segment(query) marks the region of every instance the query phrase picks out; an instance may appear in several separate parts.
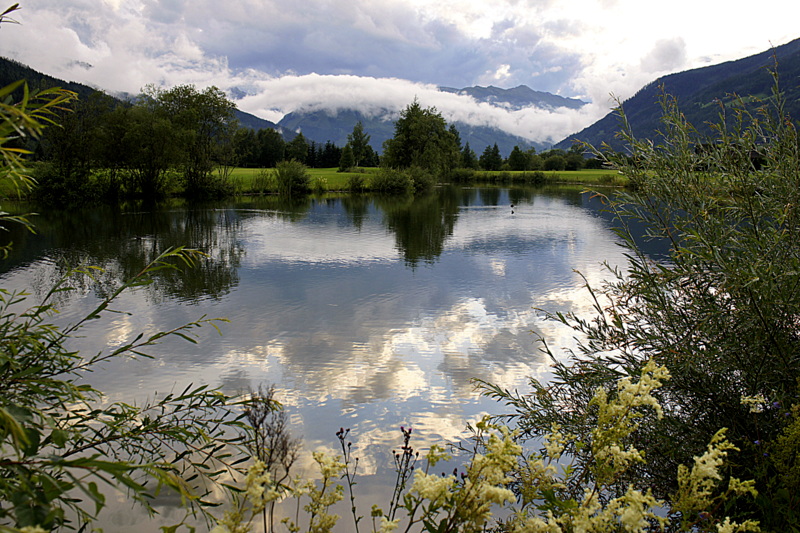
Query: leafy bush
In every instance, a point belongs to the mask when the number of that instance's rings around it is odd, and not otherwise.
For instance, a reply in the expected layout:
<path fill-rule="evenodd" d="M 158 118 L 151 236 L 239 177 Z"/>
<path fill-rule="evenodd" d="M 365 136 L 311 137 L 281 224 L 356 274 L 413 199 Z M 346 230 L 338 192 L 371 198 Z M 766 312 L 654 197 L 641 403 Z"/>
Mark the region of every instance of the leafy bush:
<path fill-rule="evenodd" d="M 275 173 L 266 169 L 260 169 L 259 171 L 253 180 L 251 191 L 262 194 L 278 189 L 277 188 Z"/>
<path fill-rule="evenodd" d="M 327 191 L 327 178 L 320 176 L 315 176 L 313 180 L 312 191 L 318 194 L 323 193 Z"/>
<path fill-rule="evenodd" d="M 406 194 L 413 191 L 414 185 L 412 178 L 409 174 L 400 170 L 385 167 L 381 167 L 377 173 L 371 175 L 371 189 L 378 192 L 393 194 Z"/>
<path fill-rule="evenodd" d="M 413 186 L 414 192 L 422 192 L 430 189 L 436 184 L 436 178 L 431 172 L 421 167 L 413 166 L 404 171 L 411 179 Z"/>
<path fill-rule="evenodd" d="M 474 181 L 476 173 L 474 169 L 468 168 L 456 168 L 451 172 L 450 179 L 453 183 L 470 183 Z"/>
<path fill-rule="evenodd" d="M 298 161 L 292 160 L 290 161 L 283 161 L 277 164 L 274 173 L 278 191 L 281 195 L 290 196 L 306 194 L 311 190 L 310 185 L 311 177 L 306 166 Z"/>
<path fill-rule="evenodd" d="M 366 179 L 364 173 L 355 173 L 348 176 L 346 184 L 346 188 L 352 192 L 364 192 L 366 189 Z"/>
<path fill-rule="evenodd" d="M 717 138 L 705 142 L 686 121 L 672 98 L 663 96 L 664 138 L 656 144 L 636 139 L 626 127 L 624 135 L 632 157 L 600 153 L 637 186 L 605 199 L 621 225 L 619 232 L 629 250 L 630 263 L 625 271 L 612 271 L 610 281 L 600 287 L 589 287 L 597 316 L 590 320 L 560 313 L 550 317 L 575 329 L 582 341 L 577 352 L 565 361 L 545 345 L 554 362 L 554 378 L 547 384 L 531 381 L 536 393 L 523 396 L 505 391 L 494 392 L 516 410 L 516 420 L 526 437 L 543 436 L 554 423 L 570 434 L 587 435 L 596 418 L 589 404 L 598 389 L 609 390 L 620 377 L 637 375 L 650 359 L 665 367 L 673 377 L 655 394 L 663 408 L 663 417 L 643 416 L 629 444 L 643 452 L 643 461 L 619 480 L 615 496 L 631 487 L 647 488 L 674 507 L 681 486 L 672 473 L 702 454 L 719 430 L 727 426 L 726 439 L 741 451 L 724 475 L 754 480 L 759 498 L 729 508 L 734 520 L 756 519 L 769 530 L 786 531 L 800 527 L 794 511 L 800 504 L 800 495 L 791 489 L 795 476 L 783 458 L 800 455 L 800 442 L 782 438 L 795 425 L 800 369 L 800 291 L 800 176 L 800 151 L 794 122 L 782 115 L 782 95 L 776 90 L 773 98 L 753 113 L 742 102 L 732 115 L 723 107 L 716 129 Z M 668 259 L 656 263 L 637 244 L 627 226 L 634 223 L 647 228 L 647 237 L 665 240 L 672 247 Z M 583 463 L 586 451 L 569 445 L 567 450 Z M 695 151 L 697 142 L 719 147 L 708 151 Z M 765 154 L 759 170 L 750 154 Z"/>

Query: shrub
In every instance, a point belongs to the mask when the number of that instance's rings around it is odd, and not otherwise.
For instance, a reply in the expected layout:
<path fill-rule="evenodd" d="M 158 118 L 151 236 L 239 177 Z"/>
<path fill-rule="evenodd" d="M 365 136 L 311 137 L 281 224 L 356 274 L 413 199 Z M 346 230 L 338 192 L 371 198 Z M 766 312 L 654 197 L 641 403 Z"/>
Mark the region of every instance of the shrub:
<path fill-rule="evenodd" d="M 429 171 L 421 167 L 413 166 L 404 171 L 410 178 L 412 183 L 414 192 L 422 192 L 430 189 L 435 185 L 436 180 L 433 174 Z"/>
<path fill-rule="evenodd" d="M 257 193 L 264 194 L 270 191 L 277 190 L 276 178 L 274 172 L 266 169 L 260 169 L 256 175 L 252 182 L 251 191 Z"/>
<path fill-rule="evenodd" d="M 347 189 L 353 192 L 362 192 L 366 190 L 366 179 L 363 173 L 355 173 L 348 176 L 346 184 Z"/>
<path fill-rule="evenodd" d="M 800 151 L 794 123 L 782 114 L 782 95 L 776 89 L 773 100 L 754 112 L 740 101 L 729 124 L 725 109 L 715 129 L 722 149 L 697 154 L 693 145 L 700 141 L 671 98 L 662 97 L 665 138 L 657 144 L 636 139 L 626 127 L 624 136 L 632 157 L 600 154 L 638 186 L 605 199 L 619 222 L 630 262 L 625 271 L 611 271 L 611 279 L 601 287 L 589 287 L 597 316 L 589 320 L 566 314 L 549 317 L 574 328 L 582 340 L 576 353 L 565 359 L 544 346 L 555 362 L 553 379 L 545 385 L 532 380 L 534 394 L 522 396 L 505 392 L 497 394 L 517 410 L 515 419 L 527 437 L 542 436 L 554 423 L 570 434 L 585 435 L 596 416 L 588 403 L 598 389 L 609 391 L 620 377 L 637 375 L 649 359 L 665 367 L 673 377 L 655 394 L 663 408 L 663 417 L 643 416 L 629 444 L 641 450 L 643 459 L 634 471 L 618 479 L 620 492 L 630 486 L 651 488 L 655 496 L 674 506 L 682 484 L 671 474 L 701 455 L 721 428 L 727 427 L 726 439 L 741 451 L 724 475 L 754 480 L 759 498 L 729 508 L 734 520 L 758 519 L 767 530 L 782 531 L 797 529 L 799 520 L 791 510 L 800 505 L 785 458 L 800 456 L 800 443 L 782 438 L 795 422 L 800 370 L 800 332 L 797 319 L 800 303 L 800 239 Z M 668 260 L 657 263 L 637 246 L 627 225 L 644 225 L 650 238 L 664 239 L 672 245 Z M 759 171 L 748 155 L 757 148 L 766 158 Z M 569 448 L 581 461 L 584 450 Z"/>
<path fill-rule="evenodd" d="M 312 189 L 315 193 L 319 194 L 323 193 L 327 191 L 327 178 L 320 176 L 315 176 L 313 180 L 313 184 Z"/>
<path fill-rule="evenodd" d="M 282 195 L 290 196 L 306 194 L 310 191 L 310 185 L 311 177 L 306 166 L 298 161 L 292 160 L 290 161 L 283 161 L 277 164 L 274 173 L 278 191 Z"/>
<path fill-rule="evenodd" d="M 395 194 L 406 194 L 413 191 L 414 185 L 412 178 L 408 173 L 398 170 L 386 167 L 381 167 L 377 173 L 371 175 L 371 189 L 377 192 Z"/>
<path fill-rule="evenodd" d="M 450 178 L 453 183 L 470 183 L 474 182 L 476 174 L 475 170 L 470 168 L 456 168 L 451 172 Z"/>

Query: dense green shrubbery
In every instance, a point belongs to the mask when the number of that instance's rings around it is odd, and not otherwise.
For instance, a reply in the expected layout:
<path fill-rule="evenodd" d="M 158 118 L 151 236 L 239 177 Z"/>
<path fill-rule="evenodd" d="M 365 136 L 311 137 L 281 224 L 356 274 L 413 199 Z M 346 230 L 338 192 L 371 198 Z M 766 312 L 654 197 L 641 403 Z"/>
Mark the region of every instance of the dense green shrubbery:
<path fill-rule="evenodd" d="M 311 177 L 306 166 L 298 161 L 293 160 L 291 161 L 283 161 L 277 164 L 274 173 L 278 191 L 282 195 L 290 196 L 306 194 L 311 191 Z"/>
<path fill-rule="evenodd" d="M 475 181 L 476 177 L 476 170 L 469 168 L 457 168 L 452 171 L 450 176 L 450 180 L 454 183 L 471 183 Z"/>
<path fill-rule="evenodd" d="M 550 317 L 574 328 L 583 339 L 579 351 L 566 360 L 545 348 L 554 357 L 554 378 L 544 385 L 534 381 L 535 394 L 521 396 L 494 388 L 493 393 L 516 409 L 516 421 L 527 437 L 543 436 L 554 423 L 573 435 L 590 435 L 598 419 L 590 401 L 598 389 L 610 390 L 621 377 L 638 375 L 648 360 L 667 368 L 672 378 L 655 394 L 663 408 L 663 417 L 644 416 L 626 444 L 642 451 L 643 461 L 621 477 L 611 495 L 619 495 L 629 487 L 648 488 L 673 507 L 679 484 L 674 473 L 701 453 L 720 428 L 727 428 L 726 438 L 739 450 L 722 476 L 754 480 L 759 497 L 724 508 L 735 520 L 756 519 L 768 530 L 787 531 L 800 527 L 796 510 L 800 505 L 794 459 L 800 455 L 800 442 L 786 437 L 796 432 L 800 367 L 800 239 L 800 152 L 794 122 L 781 114 L 781 95 L 777 92 L 756 115 L 741 109 L 722 109 L 716 138 L 704 143 L 717 149 L 698 152 L 694 147 L 701 141 L 670 98 L 664 97 L 664 140 L 656 145 L 625 132 L 631 157 L 608 154 L 608 160 L 637 186 L 607 199 L 621 226 L 620 234 L 629 250 L 630 263 L 626 270 L 610 272 L 612 279 L 601 287 L 590 287 L 598 316 L 591 319 L 559 314 Z M 657 263 L 643 252 L 626 228 L 630 222 L 646 226 L 649 238 L 665 239 L 672 247 L 668 260 Z M 693 517 L 696 528 L 717 517 L 721 508 L 707 508 Z M 567 450 L 582 462 L 587 451 L 569 444 Z M 755 165 L 753 153 L 764 154 L 763 165 Z"/>
<path fill-rule="evenodd" d="M 385 167 L 381 167 L 378 172 L 370 176 L 370 186 L 371 190 L 382 193 L 395 194 L 406 194 L 412 192 L 414 187 L 413 181 L 411 177 L 408 173 L 403 171 Z"/>
<path fill-rule="evenodd" d="M 421 167 L 413 166 L 404 171 L 410 177 L 413 187 L 415 193 L 423 192 L 432 189 L 436 183 L 436 177 L 429 171 Z"/>
<path fill-rule="evenodd" d="M 346 187 L 349 191 L 358 193 L 366 191 L 366 176 L 362 173 L 355 173 L 348 176 L 346 184 Z"/>

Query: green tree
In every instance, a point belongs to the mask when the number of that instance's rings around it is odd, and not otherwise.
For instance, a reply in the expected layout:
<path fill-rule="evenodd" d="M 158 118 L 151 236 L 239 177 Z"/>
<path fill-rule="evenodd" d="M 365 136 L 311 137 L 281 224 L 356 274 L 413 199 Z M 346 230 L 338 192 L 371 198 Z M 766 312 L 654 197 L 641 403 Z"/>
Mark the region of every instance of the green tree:
<path fill-rule="evenodd" d="M 267 168 L 275 167 L 277 163 L 285 159 L 286 147 L 286 143 L 280 133 L 274 129 L 270 128 L 258 130 L 256 135 L 258 144 L 257 166 Z"/>
<path fill-rule="evenodd" d="M 286 145 L 285 159 L 290 161 L 294 160 L 304 164 L 307 161 L 309 145 L 301 131 L 290 141 Z"/>
<path fill-rule="evenodd" d="M 255 130 L 241 126 L 236 132 L 234 138 L 234 148 L 241 166 L 249 168 L 253 168 L 258 166 L 258 161 L 260 149 Z"/>
<path fill-rule="evenodd" d="M 462 148 L 462 141 L 460 133 L 455 124 L 450 124 L 448 130 L 454 140 L 456 147 L 460 152 Z"/>
<path fill-rule="evenodd" d="M 337 147 L 335 144 L 330 141 L 326 141 L 320 157 L 320 167 L 327 168 L 337 167 L 341 159 L 342 149 Z"/>
<path fill-rule="evenodd" d="M 509 168 L 514 171 L 523 171 L 532 170 L 531 155 L 528 151 L 522 151 L 519 147 L 515 145 L 508 157 Z"/>
<path fill-rule="evenodd" d="M 145 89 L 146 93 L 157 102 L 158 112 L 164 118 L 169 120 L 182 142 L 183 158 L 181 164 L 186 185 L 186 193 L 191 196 L 219 194 L 219 185 L 213 173 L 221 145 L 231 143 L 238 125 L 234 114 L 235 106 L 220 89 L 212 86 L 202 91 L 197 90 L 193 85 L 181 85 L 168 90 L 160 90 L 151 86 Z"/>
<path fill-rule="evenodd" d="M 368 151 L 370 138 L 371 135 L 365 134 L 362 122 L 358 121 L 355 125 L 352 132 L 347 136 L 348 142 L 347 144 L 351 147 L 353 162 L 352 166 L 358 167 L 362 165 L 369 155 Z"/>
<path fill-rule="evenodd" d="M 365 156 L 362 162 L 362 166 L 369 167 L 376 167 L 380 165 L 380 158 L 371 145 L 367 145 L 365 152 Z"/>
<path fill-rule="evenodd" d="M 565 156 L 556 154 L 550 155 L 544 159 L 543 164 L 543 169 L 550 171 L 560 171 L 566 169 L 566 161 Z"/>
<path fill-rule="evenodd" d="M 341 172 L 347 171 L 355 166 L 355 159 L 353 151 L 351 147 L 350 143 L 347 143 L 343 149 L 339 164 L 338 170 Z"/>
<path fill-rule="evenodd" d="M 382 160 L 382 164 L 391 168 L 405 169 L 414 166 L 427 170 L 440 177 L 449 175 L 450 171 L 457 167 L 460 159 L 456 140 L 447 129 L 447 124 L 435 108 L 423 108 L 416 99 L 402 111 L 395 125 L 394 137 L 385 141 Z"/>
<path fill-rule="evenodd" d="M 161 197 L 168 193 L 169 185 L 169 171 L 184 160 L 185 154 L 182 147 L 189 143 L 187 130 L 176 130 L 172 122 L 159 111 L 156 103 L 152 100 L 147 99 L 125 112 L 126 128 L 123 144 L 131 179 L 127 186 L 127 193 L 149 199 Z"/>
<path fill-rule="evenodd" d="M 470 147 L 469 142 L 466 142 L 461 152 L 461 167 L 469 169 L 478 169 L 479 165 L 477 156 L 475 152 Z"/>
<path fill-rule="evenodd" d="M 481 168 L 488 171 L 496 171 L 501 169 L 503 162 L 502 156 L 501 156 L 498 145 L 496 143 L 492 146 L 487 146 L 479 159 L 479 163 Z"/>
<path fill-rule="evenodd" d="M 47 161 L 47 165 L 42 165 L 37 169 L 36 176 L 38 184 L 35 194 L 39 202 L 49 205 L 69 206 L 94 202 L 103 194 L 95 185 L 94 173 L 105 164 L 103 150 L 105 146 L 103 126 L 108 122 L 106 118 L 116 106 L 115 100 L 101 92 L 95 92 L 85 99 L 73 102 L 71 110 L 60 113 L 58 128 L 48 128 L 42 138 L 38 152 L 41 159 Z"/>

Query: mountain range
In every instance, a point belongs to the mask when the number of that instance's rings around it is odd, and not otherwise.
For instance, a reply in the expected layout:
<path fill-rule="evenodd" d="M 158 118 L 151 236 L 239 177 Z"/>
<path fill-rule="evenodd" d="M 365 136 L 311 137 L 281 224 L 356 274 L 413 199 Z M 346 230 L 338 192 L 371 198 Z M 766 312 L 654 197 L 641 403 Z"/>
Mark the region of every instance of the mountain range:
<path fill-rule="evenodd" d="M 376 116 L 367 116 L 358 111 L 354 108 L 335 112 L 322 110 L 310 112 L 297 111 L 288 113 L 277 124 L 286 132 L 302 131 L 305 137 L 319 142 L 329 140 L 338 145 L 343 146 L 357 121 L 361 121 L 365 130 L 370 136 L 370 144 L 376 151 L 381 152 L 384 141 L 392 137 L 394 133 L 394 122 L 401 109 L 385 109 Z M 439 87 L 439 91 L 469 96 L 478 101 L 502 108 L 516 110 L 531 107 L 552 110 L 559 108 L 578 109 L 587 103 L 580 100 L 563 97 L 544 92 L 536 91 L 524 85 L 508 89 L 491 86 L 485 87 L 477 86 L 458 89 L 447 87 Z M 471 148 L 479 155 L 487 147 L 496 143 L 502 154 L 509 154 L 515 145 L 524 149 L 533 147 L 540 151 L 550 147 L 549 144 L 534 142 L 492 127 L 471 125 L 463 122 L 452 122 L 459 131 L 462 143 L 469 143 Z"/>
<path fill-rule="evenodd" d="M 779 78 L 779 87 L 785 98 L 786 104 L 784 110 L 790 117 L 800 118 L 800 38 L 783 45 L 742 59 L 668 75 L 653 81 L 641 89 L 631 98 L 621 104 L 635 137 L 657 139 L 662 114 L 659 99 L 664 93 L 676 98 L 680 110 L 701 136 L 712 133 L 708 124 L 718 121 L 721 103 L 728 107 L 737 96 L 743 97 L 752 107 L 759 100 L 771 96 L 775 81 L 769 70 L 776 70 Z M 557 148 L 568 149 L 576 139 L 599 147 L 603 142 L 618 150 L 623 148 L 622 142 L 615 137 L 620 128 L 619 118 L 614 112 L 581 131 L 556 144 Z"/>
<path fill-rule="evenodd" d="M 717 120 L 720 110 L 720 103 L 728 106 L 737 94 L 747 98 L 748 103 L 771 96 L 774 82 L 770 69 L 777 71 L 786 103 L 785 112 L 793 117 L 800 117 L 800 38 L 784 45 L 741 59 L 664 76 L 646 85 L 622 104 L 633 133 L 640 138 L 657 139 L 660 125 L 661 109 L 657 101 L 665 93 L 675 97 L 686 119 L 696 127 L 701 135 L 709 133 L 708 123 Z M 290 141 L 300 130 L 308 140 L 323 144 L 328 140 L 343 147 L 357 120 L 361 121 L 373 147 L 380 153 L 384 141 L 394 134 L 394 122 L 401 109 L 388 109 L 376 116 L 367 116 L 356 110 L 354 104 L 353 108 L 337 111 L 291 112 L 284 116 L 277 124 L 237 110 L 236 115 L 242 125 L 253 129 L 274 128 Z M 440 91 L 470 96 L 480 102 L 507 109 L 515 110 L 531 107 L 553 110 L 560 108 L 577 109 L 586 104 L 582 101 L 537 91 L 523 85 L 509 89 L 476 86 L 464 88 L 439 87 Z M 455 122 L 463 143 L 467 142 L 479 155 L 485 147 L 497 143 L 502 154 L 508 154 L 516 144 L 522 148 L 533 147 L 540 151 L 551 146 L 531 142 L 498 129 Z M 97 89 L 85 85 L 61 80 L 36 71 L 13 60 L 0 58 L 0 86 L 25 78 L 32 88 L 59 86 L 75 91 L 82 97 L 86 97 Z M 619 117 L 613 112 L 592 125 L 556 144 L 555 148 L 568 149 L 576 139 L 598 146 L 605 142 L 616 149 L 622 149 L 622 143 L 615 137 L 620 128 Z"/>
<path fill-rule="evenodd" d="M 394 121 L 399 115 L 400 109 L 386 109 L 378 116 L 366 116 L 354 108 L 337 112 L 325 111 L 304 112 L 298 111 L 288 113 L 277 124 L 237 109 L 236 117 L 241 125 L 255 130 L 271 128 L 280 132 L 286 140 L 292 140 L 301 130 L 307 140 L 323 144 L 329 140 L 338 146 L 344 146 L 357 121 L 361 120 L 366 133 L 370 135 L 370 143 L 376 151 L 381 152 L 383 142 L 394 135 Z M 533 106 L 548 109 L 554 109 L 559 107 L 576 108 L 582 106 L 585 102 L 533 90 L 525 86 L 508 89 L 475 86 L 459 89 L 440 87 L 441 91 L 468 95 L 478 101 L 505 108 L 516 109 Z M 455 122 L 463 143 L 469 143 L 471 148 L 479 155 L 486 147 L 497 143 L 501 153 L 508 154 L 516 144 L 522 148 L 535 147 L 538 151 L 550 147 L 542 143 L 534 143 L 496 128 L 484 126 L 473 126 L 465 123 Z M 86 98 L 98 89 L 83 84 L 65 81 L 37 71 L 16 61 L 0 57 L 0 87 L 25 78 L 32 89 L 58 86 L 74 91 L 82 98 Z M 234 88 L 229 95 L 233 99 L 241 98 L 244 94 Z M 124 94 L 116 96 L 123 100 L 134 99 L 135 95 Z"/>
<path fill-rule="evenodd" d="M 0 88 L 21 79 L 25 79 L 32 90 L 36 90 L 54 87 L 60 87 L 75 92 L 81 99 L 85 99 L 98 90 L 102 90 L 83 84 L 59 79 L 37 71 L 28 66 L 11 59 L 0 57 Z M 240 125 L 256 130 L 266 128 L 280 129 L 278 125 L 237 109 L 235 113 Z M 126 94 L 116 95 L 121 100 L 129 100 L 135 98 L 135 95 Z"/>

